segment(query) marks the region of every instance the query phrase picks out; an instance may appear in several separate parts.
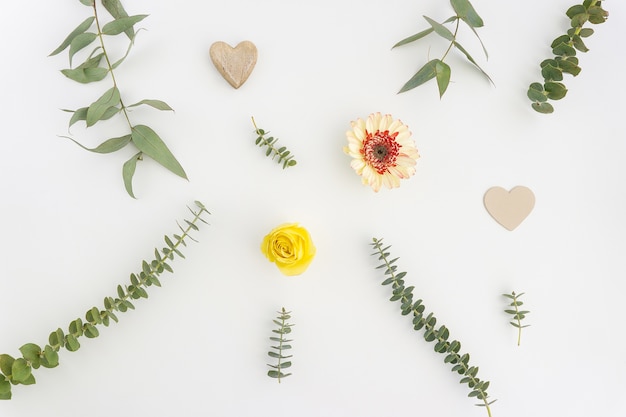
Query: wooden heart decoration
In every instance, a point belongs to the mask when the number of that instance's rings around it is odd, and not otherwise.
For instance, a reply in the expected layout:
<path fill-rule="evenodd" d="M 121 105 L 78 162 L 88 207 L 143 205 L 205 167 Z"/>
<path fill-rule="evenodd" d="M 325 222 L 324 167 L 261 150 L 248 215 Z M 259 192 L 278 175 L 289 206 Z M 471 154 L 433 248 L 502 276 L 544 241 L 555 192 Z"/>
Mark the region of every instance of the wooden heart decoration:
<path fill-rule="evenodd" d="M 256 46 L 251 41 L 242 41 L 234 48 L 224 42 L 219 41 L 212 44 L 209 52 L 212 62 L 220 73 L 228 82 L 232 86 L 236 89 L 240 87 L 248 78 L 255 66 L 258 54 Z"/>
<path fill-rule="evenodd" d="M 491 216 L 501 225 L 508 230 L 511 231 L 521 224 L 534 208 L 535 202 L 535 198 L 534 194 L 529 188 L 522 186 L 517 186 L 508 191 L 501 187 L 492 187 L 484 194 L 484 203 L 485 207 Z"/>

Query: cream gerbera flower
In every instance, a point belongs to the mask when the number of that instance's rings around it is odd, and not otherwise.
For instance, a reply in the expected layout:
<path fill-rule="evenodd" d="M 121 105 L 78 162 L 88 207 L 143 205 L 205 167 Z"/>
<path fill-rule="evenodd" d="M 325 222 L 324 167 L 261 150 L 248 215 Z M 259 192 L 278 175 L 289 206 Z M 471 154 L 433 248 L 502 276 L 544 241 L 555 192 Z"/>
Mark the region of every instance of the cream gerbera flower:
<path fill-rule="evenodd" d="M 352 157 L 351 166 L 362 178 L 362 183 L 371 186 L 374 191 L 378 192 L 383 184 L 390 189 L 400 186 L 400 179 L 407 179 L 415 173 L 416 160 L 420 157 L 413 141 L 408 127 L 399 120 L 395 120 L 388 114 L 383 116 L 379 113 L 372 113 L 365 122 L 361 118 L 351 122 L 352 130 L 345 132 L 349 143 L 343 149 L 346 154 Z"/>

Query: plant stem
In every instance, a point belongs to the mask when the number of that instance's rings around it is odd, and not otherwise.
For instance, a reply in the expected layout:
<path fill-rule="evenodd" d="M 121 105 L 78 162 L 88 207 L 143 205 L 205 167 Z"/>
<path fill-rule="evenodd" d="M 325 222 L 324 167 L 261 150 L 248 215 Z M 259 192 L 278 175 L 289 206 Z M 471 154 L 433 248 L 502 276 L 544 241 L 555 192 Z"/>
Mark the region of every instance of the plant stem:
<path fill-rule="evenodd" d="M 451 50 L 454 44 L 454 42 L 456 39 L 460 23 L 460 18 L 461 17 L 457 16 L 456 21 L 456 25 L 455 30 L 453 34 L 453 41 L 452 41 L 447 49 L 441 59 L 441 61 L 443 61 Z"/>
<path fill-rule="evenodd" d="M 119 89 L 116 80 L 112 65 L 104 43 L 103 33 L 102 33 L 97 10 L 96 1 L 94 1 L 93 6 L 95 20 L 97 31 L 97 35 L 100 41 L 100 43 L 107 65 L 113 84 L 113 86 Z M 122 113 L 123 113 L 129 127 L 132 132 L 132 125 L 129 118 L 126 107 L 120 97 L 120 109 Z M 130 42 L 133 42 L 132 38 Z"/>
<path fill-rule="evenodd" d="M 284 308 L 285 307 L 282 307 L 281 318 L 281 331 L 279 345 L 279 352 L 278 365 L 277 363 L 278 369 L 277 367 L 278 373 L 278 383 L 282 382 L 281 381 L 281 371 L 282 347 L 284 339 L 283 338 L 283 331 L 285 323 L 285 316 L 286 312 Z"/>

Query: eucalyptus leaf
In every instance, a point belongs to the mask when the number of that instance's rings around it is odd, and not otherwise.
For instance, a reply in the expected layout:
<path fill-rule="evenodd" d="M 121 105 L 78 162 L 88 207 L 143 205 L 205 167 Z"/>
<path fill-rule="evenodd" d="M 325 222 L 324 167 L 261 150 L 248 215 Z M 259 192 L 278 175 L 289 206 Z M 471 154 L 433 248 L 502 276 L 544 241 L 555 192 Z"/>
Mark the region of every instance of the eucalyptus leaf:
<path fill-rule="evenodd" d="M 129 108 L 136 107 L 142 105 L 147 105 L 159 110 L 166 111 L 173 111 L 173 109 L 166 103 L 164 101 L 152 99 L 145 99 L 133 104 L 126 107 Z"/>
<path fill-rule="evenodd" d="M 32 374 L 32 370 L 27 361 L 23 358 L 19 358 L 14 361 L 12 365 L 11 372 L 12 380 L 18 383 L 22 383 L 27 382 L 29 378 Z"/>
<path fill-rule="evenodd" d="M 80 0 L 81 3 L 87 6 L 94 6 L 94 1 L 96 0 Z"/>
<path fill-rule="evenodd" d="M 461 51 L 472 64 L 479 69 L 480 72 L 489 80 L 492 85 L 496 85 L 495 84 L 491 78 L 478 64 L 464 47 L 459 43 L 455 41 L 453 43 L 456 48 Z"/>
<path fill-rule="evenodd" d="M 435 21 L 427 16 L 423 16 L 425 20 L 429 23 L 436 33 L 442 37 L 452 42 L 455 38 L 454 34 L 446 27 L 443 25 Z"/>
<path fill-rule="evenodd" d="M 403 93 L 419 86 L 432 79 L 436 77 L 436 68 L 437 62 L 441 62 L 439 59 L 435 59 L 428 62 L 410 79 L 405 84 L 400 90 L 399 93 Z"/>
<path fill-rule="evenodd" d="M 484 23 L 482 19 L 475 10 L 471 3 L 467 0 L 450 0 L 451 5 L 459 17 L 471 27 L 475 28 L 484 26 Z"/>
<path fill-rule="evenodd" d="M 130 29 L 137 23 L 144 19 L 149 15 L 134 15 L 132 16 L 128 16 L 116 18 L 115 20 L 104 25 L 102 29 L 102 33 L 106 35 L 117 35 Z"/>
<path fill-rule="evenodd" d="M 53 52 L 48 55 L 53 56 L 58 54 L 67 48 L 75 37 L 85 32 L 90 28 L 94 21 L 96 17 L 91 16 L 79 24 L 66 38 Z"/>
<path fill-rule="evenodd" d="M 136 165 L 137 161 L 142 159 L 142 151 L 133 156 L 127 161 L 123 165 L 122 173 L 124 185 L 127 192 L 132 198 L 136 198 L 133 192 L 132 184 L 132 180 L 136 169 Z M 118 290 L 122 287 L 118 287 Z"/>
<path fill-rule="evenodd" d="M 65 69 L 61 71 L 66 77 L 73 80 L 83 84 L 100 81 L 105 78 L 108 74 L 108 70 L 104 68 L 81 68 L 79 67 L 75 69 Z"/>
<path fill-rule="evenodd" d="M 94 42 L 97 37 L 97 33 L 87 32 L 86 33 L 82 33 L 78 35 L 71 41 L 70 46 L 69 53 L 69 57 L 70 67 L 72 64 L 72 59 L 75 54 L 89 45 Z"/>
<path fill-rule="evenodd" d="M 434 27 L 431 27 L 418 33 L 414 35 L 408 37 L 400 41 L 393 46 L 392 49 L 418 40 L 428 35 L 434 31 Z"/>
<path fill-rule="evenodd" d="M 114 19 L 120 19 L 118 18 L 128 17 L 127 13 L 119 0 L 100 0 L 105 8 Z M 125 31 L 125 33 L 129 39 L 133 39 L 135 33 L 133 27 L 131 27 Z"/>
<path fill-rule="evenodd" d="M 90 105 L 87 112 L 86 121 L 87 127 L 92 126 L 102 118 L 109 109 L 120 104 L 120 93 L 118 88 L 115 86 L 105 92 L 100 98 Z"/>
<path fill-rule="evenodd" d="M 137 125 L 132 127 L 132 140 L 139 150 L 159 163 L 175 174 L 183 178 L 187 179 L 186 173 L 182 167 L 159 136 L 149 127 L 144 125 Z"/>
<path fill-rule="evenodd" d="M 438 61 L 435 66 L 437 83 L 438 85 L 440 97 L 441 98 L 445 92 L 448 86 L 450 81 L 451 71 L 450 67 L 442 61 Z"/>

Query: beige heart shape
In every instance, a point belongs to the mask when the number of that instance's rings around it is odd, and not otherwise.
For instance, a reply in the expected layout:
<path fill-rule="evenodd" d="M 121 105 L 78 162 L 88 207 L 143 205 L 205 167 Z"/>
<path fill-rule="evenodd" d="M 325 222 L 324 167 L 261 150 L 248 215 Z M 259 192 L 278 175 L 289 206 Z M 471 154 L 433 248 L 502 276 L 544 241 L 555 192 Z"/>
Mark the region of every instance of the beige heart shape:
<path fill-rule="evenodd" d="M 535 198 L 534 194 L 529 188 L 522 186 L 517 186 L 508 191 L 501 187 L 492 187 L 484 194 L 484 203 L 485 207 L 489 213 L 497 222 L 508 230 L 511 231 L 521 224 L 534 208 L 535 202 Z"/>
<path fill-rule="evenodd" d="M 240 87 L 248 78 L 255 66 L 258 54 L 256 46 L 251 41 L 242 41 L 234 48 L 224 42 L 219 41 L 212 44 L 209 52 L 212 62 L 223 77 L 236 89 Z"/>

